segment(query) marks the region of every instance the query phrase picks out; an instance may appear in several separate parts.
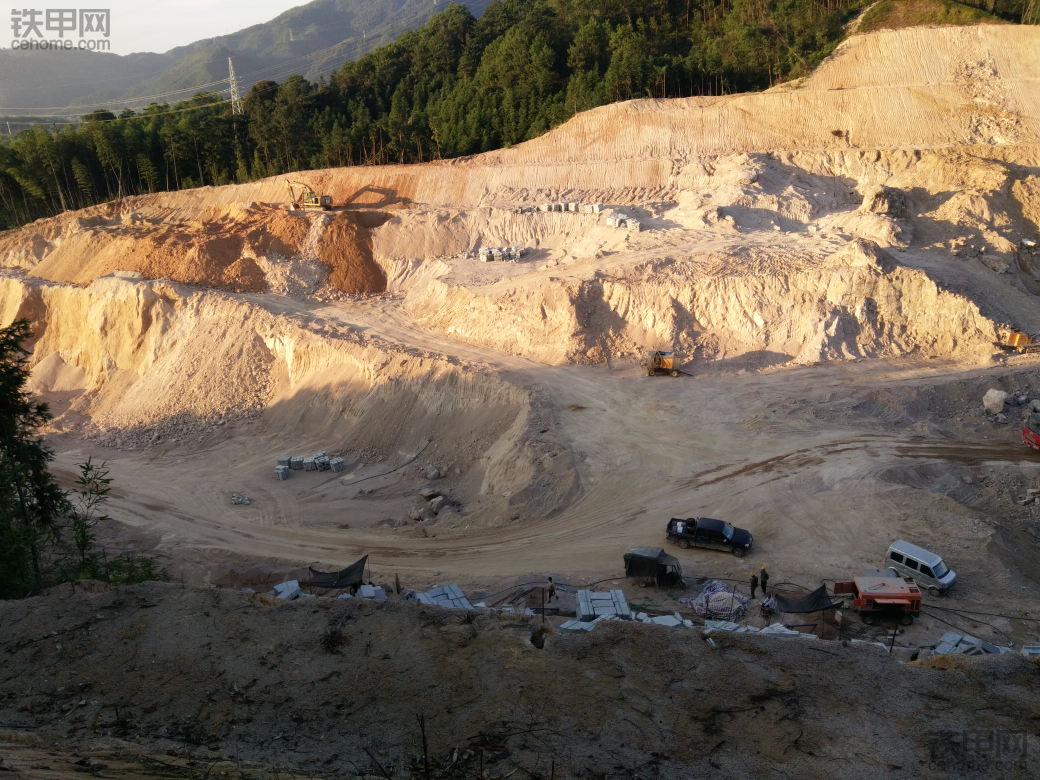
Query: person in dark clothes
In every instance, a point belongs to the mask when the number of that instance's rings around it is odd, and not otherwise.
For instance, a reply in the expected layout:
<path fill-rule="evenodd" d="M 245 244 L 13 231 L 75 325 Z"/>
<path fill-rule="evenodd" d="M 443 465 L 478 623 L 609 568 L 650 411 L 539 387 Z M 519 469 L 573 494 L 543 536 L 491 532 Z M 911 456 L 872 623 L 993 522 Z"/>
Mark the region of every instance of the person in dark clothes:
<path fill-rule="evenodd" d="M 768 585 L 769 575 L 765 566 L 761 566 L 760 578 L 762 593 L 764 599 L 769 597 Z"/>
<path fill-rule="evenodd" d="M 756 594 L 756 590 L 759 584 L 759 578 L 752 572 L 750 576 L 750 584 L 751 600 L 755 599 Z"/>
<path fill-rule="evenodd" d="M 556 594 L 556 590 L 554 582 L 552 577 L 549 576 L 547 586 L 548 597 L 546 603 L 551 602 L 553 598 L 559 598 Z"/>

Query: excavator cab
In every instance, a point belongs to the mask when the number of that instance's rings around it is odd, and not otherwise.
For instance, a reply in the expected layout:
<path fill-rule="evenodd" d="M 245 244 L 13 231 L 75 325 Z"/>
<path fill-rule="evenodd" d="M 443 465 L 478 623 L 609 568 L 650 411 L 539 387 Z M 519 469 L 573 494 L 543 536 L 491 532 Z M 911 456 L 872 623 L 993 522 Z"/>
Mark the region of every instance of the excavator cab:
<path fill-rule="evenodd" d="M 291 211 L 310 211 L 317 210 L 330 211 L 332 207 L 332 198 L 328 195 L 318 195 L 305 183 L 294 181 L 287 181 L 287 187 L 289 191 L 291 202 Z"/>

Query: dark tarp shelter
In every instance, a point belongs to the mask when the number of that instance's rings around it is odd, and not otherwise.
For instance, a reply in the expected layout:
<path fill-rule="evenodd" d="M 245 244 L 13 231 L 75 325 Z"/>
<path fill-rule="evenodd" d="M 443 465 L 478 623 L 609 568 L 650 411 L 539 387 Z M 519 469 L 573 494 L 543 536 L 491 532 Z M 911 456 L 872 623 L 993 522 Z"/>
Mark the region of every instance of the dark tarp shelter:
<path fill-rule="evenodd" d="M 330 589 L 340 589 L 355 588 L 362 584 L 368 556 L 366 555 L 358 561 L 344 569 L 337 572 L 326 572 L 309 568 L 310 575 L 308 580 L 302 584 L 312 587 Z"/>
<path fill-rule="evenodd" d="M 662 548 L 640 548 L 631 548 L 624 556 L 626 576 L 638 579 L 645 582 L 653 582 L 656 586 L 671 585 L 682 586 L 682 572 L 679 560 L 664 552 Z"/>
<path fill-rule="evenodd" d="M 780 596 L 775 596 L 775 600 L 778 610 L 783 613 L 794 614 L 808 613 L 832 609 L 840 609 L 843 605 L 843 601 L 832 602 L 825 585 L 821 585 L 820 587 L 808 594 L 798 599 L 790 599 Z"/>

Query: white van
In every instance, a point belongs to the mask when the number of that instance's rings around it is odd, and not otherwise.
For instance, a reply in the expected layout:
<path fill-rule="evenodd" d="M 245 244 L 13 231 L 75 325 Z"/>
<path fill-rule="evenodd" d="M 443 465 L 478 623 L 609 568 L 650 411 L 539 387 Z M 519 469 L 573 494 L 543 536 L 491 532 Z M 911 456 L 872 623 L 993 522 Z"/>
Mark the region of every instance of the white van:
<path fill-rule="evenodd" d="M 922 587 L 926 588 L 931 596 L 938 596 L 952 588 L 957 576 L 945 563 L 940 556 L 902 540 L 898 540 L 891 545 L 887 554 L 886 565 L 903 576 L 912 578 Z"/>

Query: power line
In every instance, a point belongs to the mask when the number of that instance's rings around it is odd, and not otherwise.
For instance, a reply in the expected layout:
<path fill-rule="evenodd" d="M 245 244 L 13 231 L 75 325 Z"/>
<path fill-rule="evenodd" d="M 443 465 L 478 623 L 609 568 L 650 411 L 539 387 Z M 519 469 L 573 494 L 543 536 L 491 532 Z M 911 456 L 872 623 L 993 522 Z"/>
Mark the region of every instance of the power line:
<path fill-rule="evenodd" d="M 243 112 L 242 103 L 233 67 L 232 58 L 228 56 L 230 96 L 232 107 L 232 111 L 233 115 L 241 115 Z"/>

